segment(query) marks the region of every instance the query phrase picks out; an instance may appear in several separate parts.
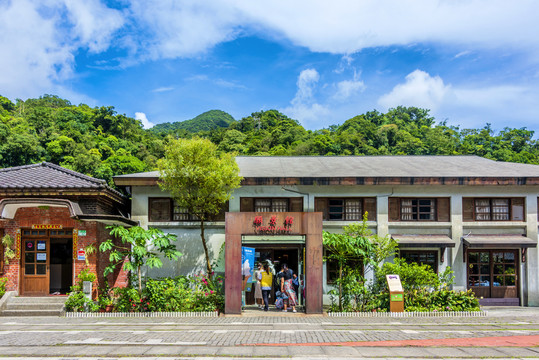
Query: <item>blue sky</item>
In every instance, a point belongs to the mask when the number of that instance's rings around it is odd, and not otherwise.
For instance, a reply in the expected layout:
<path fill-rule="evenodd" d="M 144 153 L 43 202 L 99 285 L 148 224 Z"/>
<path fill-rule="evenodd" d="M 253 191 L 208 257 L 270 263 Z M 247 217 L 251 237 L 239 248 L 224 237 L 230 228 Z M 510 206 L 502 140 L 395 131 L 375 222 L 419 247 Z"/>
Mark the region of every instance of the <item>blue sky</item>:
<path fill-rule="evenodd" d="M 146 127 L 159 123 L 186 120 L 210 109 L 222 109 L 238 119 L 260 110 L 277 109 L 301 122 L 306 128 L 317 129 L 340 123 L 353 116 L 375 109 L 383 112 L 400 105 L 428 108 L 437 120 L 464 127 L 482 127 L 488 122 L 498 131 L 506 126 L 539 130 L 539 0 L 343 0 L 325 1 L 183 0 L 0 0 L 0 70 L 0 94 L 11 99 L 37 97 L 46 93 L 59 95 L 76 104 L 83 102 L 91 106 L 112 105 L 118 112 L 141 119 Z"/>

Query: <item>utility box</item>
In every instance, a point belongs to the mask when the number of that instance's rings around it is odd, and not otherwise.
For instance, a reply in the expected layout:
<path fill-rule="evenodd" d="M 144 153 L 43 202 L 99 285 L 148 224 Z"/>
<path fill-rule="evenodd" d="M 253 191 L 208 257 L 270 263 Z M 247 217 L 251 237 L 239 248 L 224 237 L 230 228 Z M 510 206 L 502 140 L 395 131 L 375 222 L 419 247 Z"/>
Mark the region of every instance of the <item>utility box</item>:
<path fill-rule="evenodd" d="M 402 286 L 399 275 L 386 275 L 386 279 L 388 286 L 390 294 L 390 312 L 404 312 L 404 294 Z"/>

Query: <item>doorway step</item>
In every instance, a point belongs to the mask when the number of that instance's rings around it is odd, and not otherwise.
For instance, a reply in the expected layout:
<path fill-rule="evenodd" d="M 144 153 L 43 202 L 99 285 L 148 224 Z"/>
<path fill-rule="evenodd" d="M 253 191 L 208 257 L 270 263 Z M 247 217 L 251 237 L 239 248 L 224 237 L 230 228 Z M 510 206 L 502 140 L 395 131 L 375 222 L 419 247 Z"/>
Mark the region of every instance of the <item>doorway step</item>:
<path fill-rule="evenodd" d="M 0 316 L 14 316 L 18 317 L 25 316 L 61 316 L 64 312 L 64 305 L 67 299 L 67 296 L 47 296 L 43 297 L 11 297 L 7 302 L 3 311 L 1 311 Z"/>

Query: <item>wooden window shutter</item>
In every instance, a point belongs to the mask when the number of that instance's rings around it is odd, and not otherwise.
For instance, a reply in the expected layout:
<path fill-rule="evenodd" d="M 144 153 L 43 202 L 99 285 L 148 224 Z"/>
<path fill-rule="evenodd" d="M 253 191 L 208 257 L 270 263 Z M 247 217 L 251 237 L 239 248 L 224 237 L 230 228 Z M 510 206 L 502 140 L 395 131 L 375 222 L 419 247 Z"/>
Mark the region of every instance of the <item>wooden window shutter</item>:
<path fill-rule="evenodd" d="M 328 202 L 327 198 L 315 198 L 315 212 L 322 212 L 323 214 L 323 220 L 328 220 L 329 216 L 328 215 Z"/>
<path fill-rule="evenodd" d="M 389 221 L 399 221 L 400 219 L 400 198 L 389 198 L 388 201 L 389 201 L 388 208 L 389 212 L 388 217 Z"/>
<path fill-rule="evenodd" d="M 511 201 L 511 211 L 510 209 L 511 216 L 511 220 L 514 221 L 524 221 L 525 219 L 525 215 L 524 198 L 512 198 Z"/>
<path fill-rule="evenodd" d="M 463 198 L 462 213 L 463 217 L 463 221 L 474 221 L 474 199 L 472 198 Z"/>
<path fill-rule="evenodd" d="M 303 197 L 293 197 L 289 199 L 289 211 L 292 212 L 303 212 Z"/>
<path fill-rule="evenodd" d="M 247 198 L 244 197 L 240 198 L 240 212 L 253 212 L 254 210 L 254 199 L 252 198 Z"/>
<path fill-rule="evenodd" d="M 364 212 L 368 212 L 368 220 L 371 221 L 376 221 L 377 217 L 376 210 L 376 203 L 377 199 L 375 198 L 365 198 L 364 201 Z"/>
<path fill-rule="evenodd" d="M 437 214 L 438 221 L 443 222 L 449 222 L 450 220 L 450 198 L 437 198 Z"/>

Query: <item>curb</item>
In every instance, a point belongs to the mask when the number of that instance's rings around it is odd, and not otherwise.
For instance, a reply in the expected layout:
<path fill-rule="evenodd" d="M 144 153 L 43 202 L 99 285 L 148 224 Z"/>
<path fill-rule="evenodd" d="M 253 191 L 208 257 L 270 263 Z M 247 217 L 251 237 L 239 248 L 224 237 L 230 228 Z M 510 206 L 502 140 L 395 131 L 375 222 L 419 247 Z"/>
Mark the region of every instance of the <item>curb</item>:
<path fill-rule="evenodd" d="M 219 313 L 216 311 L 207 311 L 205 312 L 146 312 L 142 313 L 126 312 L 99 312 L 95 313 L 91 312 L 66 312 L 64 317 L 71 318 L 88 318 L 131 317 L 135 318 L 158 317 L 172 318 L 185 317 L 218 317 Z"/>
<path fill-rule="evenodd" d="M 328 317 L 392 317 L 408 318 L 415 317 L 484 317 L 488 316 L 488 312 L 482 310 L 480 311 L 454 311 L 432 312 L 328 312 Z"/>

